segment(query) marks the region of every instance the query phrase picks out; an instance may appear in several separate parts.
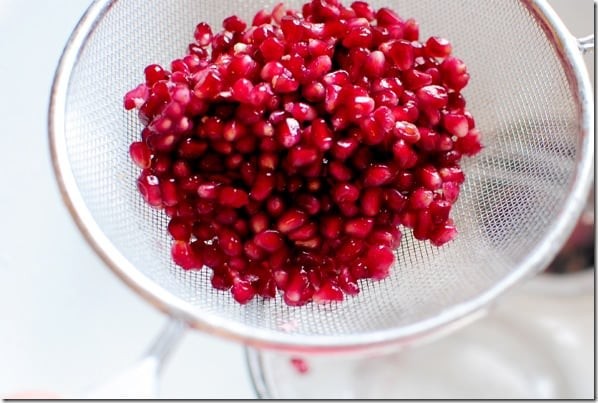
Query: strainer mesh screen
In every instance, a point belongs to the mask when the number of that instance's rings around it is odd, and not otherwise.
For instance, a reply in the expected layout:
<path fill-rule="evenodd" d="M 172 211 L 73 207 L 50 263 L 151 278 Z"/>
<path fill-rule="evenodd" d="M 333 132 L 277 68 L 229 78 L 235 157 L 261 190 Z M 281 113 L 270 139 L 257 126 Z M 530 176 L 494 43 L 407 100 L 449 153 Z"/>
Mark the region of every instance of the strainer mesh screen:
<path fill-rule="evenodd" d="M 234 13 L 249 20 L 258 8 L 274 6 L 275 1 L 189 0 L 153 1 L 131 0 L 114 2 L 89 37 L 71 76 L 66 105 L 66 143 L 74 175 L 89 211 L 108 238 L 139 271 L 172 294 L 192 305 L 199 319 L 206 314 L 217 314 L 233 328 L 234 323 L 282 334 L 332 336 L 372 332 L 409 325 L 431 318 L 490 289 L 513 271 L 529 252 L 534 250 L 560 210 L 569 192 L 579 154 L 580 115 L 558 54 L 527 8 L 516 1 L 436 0 L 370 1 L 374 7 L 391 6 L 405 18 L 413 17 L 419 20 L 423 38 L 436 34 L 452 40 L 455 54 L 467 62 L 472 78 L 465 94 L 483 137 L 484 152 L 463 164 L 468 178 L 453 213 L 460 234 L 455 241 L 439 249 L 415 240 L 406 232 L 391 277 L 381 282 L 361 281 L 362 293 L 341 303 L 290 308 L 279 298 L 267 301 L 257 298 L 245 307 L 234 303 L 229 293 L 214 290 L 210 284 L 210 269 L 187 273 L 173 265 L 169 256 L 170 242 L 165 215 L 146 206 L 136 190 L 137 169 L 128 158 L 128 145 L 141 136 L 136 114 L 123 111 L 122 95 L 143 80 L 143 68 L 150 63 L 166 64 L 184 54 L 197 22 L 206 21 L 217 28 L 224 17 Z M 288 1 L 289 6 L 300 6 L 299 1 Z"/>

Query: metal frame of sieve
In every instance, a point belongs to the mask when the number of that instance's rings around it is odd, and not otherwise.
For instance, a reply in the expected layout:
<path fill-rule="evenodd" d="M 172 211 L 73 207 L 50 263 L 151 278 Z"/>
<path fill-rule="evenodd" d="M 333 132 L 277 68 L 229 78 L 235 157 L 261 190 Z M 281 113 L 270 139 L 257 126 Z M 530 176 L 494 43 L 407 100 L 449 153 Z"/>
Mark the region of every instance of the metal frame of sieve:
<path fill-rule="evenodd" d="M 473 299 L 445 310 L 433 317 L 405 326 L 382 330 L 345 335 L 341 337 L 314 335 L 309 336 L 281 334 L 225 319 L 212 312 L 199 316 L 190 304 L 167 291 L 142 273 L 123 255 L 102 230 L 87 207 L 76 180 L 67 151 L 65 135 L 65 120 L 67 97 L 71 76 L 88 39 L 100 21 L 108 12 L 117 0 L 96 0 L 86 12 L 69 40 L 61 59 L 52 90 L 49 111 L 49 131 L 52 162 L 63 199 L 81 232 L 95 251 L 114 273 L 138 294 L 163 312 L 197 329 L 243 342 L 255 347 L 315 351 L 342 351 L 384 346 L 392 343 L 418 340 L 439 330 L 472 319 L 497 297 L 525 277 L 536 273 L 549 263 L 564 242 L 572 230 L 583 207 L 590 188 L 593 174 L 594 127 L 592 87 L 586 74 L 582 54 L 590 46 L 588 41 L 580 41 L 571 35 L 559 18 L 545 0 L 520 0 L 521 5 L 531 11 L 562 57 L 569 80 L 573 87 L 570 92 L 578 96 L 577 102 L 581 118 L 581 156 L 578 162 L 572 187 L 563 207 L 537 248 L 522 261 L 517 269 L 512 271 L 498 283 Z"/>

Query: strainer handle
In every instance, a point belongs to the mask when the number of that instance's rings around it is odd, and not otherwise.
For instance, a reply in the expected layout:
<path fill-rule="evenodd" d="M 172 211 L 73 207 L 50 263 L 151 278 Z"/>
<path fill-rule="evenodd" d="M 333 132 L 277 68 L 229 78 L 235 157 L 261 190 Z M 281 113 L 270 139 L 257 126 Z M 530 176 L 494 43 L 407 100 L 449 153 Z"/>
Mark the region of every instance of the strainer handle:
<path fill-rule="evenodd" d="M 152 345 L 139 361 L 118 375 L 99 387 L 97 387 L 87 394 L 86 399 L 149 399 L 156 398 L 158 393 L 158 376 L 163 366 L 183 335 L 187 327 L 185 323 L 175 318 L 171 318 L 161 332 Z"/>
<path fill-rule="evenodd" d="M 593 34 L 585 37 L 580 38 L 576 39 L 578 40 L 578 45 L 581 52 L 585 54 L 586 53 L 591 50 L 593 51 L 595 46 L 595 39 Z"/>

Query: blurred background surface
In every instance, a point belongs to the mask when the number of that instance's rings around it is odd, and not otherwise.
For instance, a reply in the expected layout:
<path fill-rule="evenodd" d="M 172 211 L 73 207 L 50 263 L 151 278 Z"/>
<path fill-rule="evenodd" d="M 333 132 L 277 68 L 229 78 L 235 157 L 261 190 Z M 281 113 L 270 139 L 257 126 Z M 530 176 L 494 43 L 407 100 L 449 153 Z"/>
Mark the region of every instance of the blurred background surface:
<path fill-rule="evenodd" d="M 0 0 L 0 74 L 3 80 L 0 102 L 0 121 L 3 129 L 0 138 L 0 169 L 2 173 L 0 205 L 3 217 L 0 227 L 0 397 L 19 390 L 40 389 L 75 395 L 100 381 L 107 379 L 141 355 L 165 322 L 165 318 L 118 280 L 96 256 L 77 230 L 60 197 L 50 162 L 46 127 L 49 96 L 54 73 L 63 48 L 72 30 L 90 2 L 85 0 L 26 1 Z M 189 332 L 163 372 L 160 395 L 170 398 L 251 398 L 255 396 L 247 370 L 242 346 L 196 332 Z M 593 0 L 550 0 L 574 35 L 581 37 L 594 32 Z M 585 56 L 593 82 L 594 54 Z"/>

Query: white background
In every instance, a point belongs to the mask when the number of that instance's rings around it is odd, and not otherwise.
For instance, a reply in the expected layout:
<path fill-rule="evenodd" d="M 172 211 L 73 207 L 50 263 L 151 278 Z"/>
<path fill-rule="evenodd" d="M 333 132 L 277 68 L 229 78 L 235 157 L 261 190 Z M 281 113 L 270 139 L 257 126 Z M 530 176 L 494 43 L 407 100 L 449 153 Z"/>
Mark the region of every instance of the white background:
<path fill-rule="evenodd" d="M 78 232 L 60 198 L 50 162 L 46 126 L 49 95 L 54 72 L 63 47 L 76 23 L 90 3 L 84 0 L 23 1 L 0 0 L 0 209 L 2 216 L 0 223 L 0 397 L 19 390 L 36 389 L 49 390 L 68 395 L 76 395 L 125 367 L 140 356 L 165 322 L 165 318 L 128 289 L 102 264 Z M 241 346 L 193 331 L 187 335 L 162 375 L 162 396 L 169 398 L 250 398 L 254 397 Z M 593 31 L 592 0 L 552 0 L 575 36 L 585 36 Z"/>

